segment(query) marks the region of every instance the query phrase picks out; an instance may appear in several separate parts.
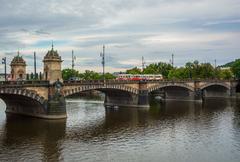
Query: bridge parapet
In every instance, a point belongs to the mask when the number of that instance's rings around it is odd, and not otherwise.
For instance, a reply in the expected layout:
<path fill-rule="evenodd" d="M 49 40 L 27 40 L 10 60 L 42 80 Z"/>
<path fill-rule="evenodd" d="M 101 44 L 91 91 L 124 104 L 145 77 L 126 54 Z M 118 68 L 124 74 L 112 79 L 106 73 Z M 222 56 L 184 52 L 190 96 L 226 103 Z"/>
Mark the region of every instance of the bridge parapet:
<path fill-rule="evenodd" d="M 0 84 L 0 88 L 3 87 L 32 87 L 30 86 L 35 87 L 33 86 L 37 87 L 36 86 L 38 87 L 41 86 L 39 87 L 43 86 L 47 86 L 51 85 L 49 83 L 49 81 L 1 81 Z"/>

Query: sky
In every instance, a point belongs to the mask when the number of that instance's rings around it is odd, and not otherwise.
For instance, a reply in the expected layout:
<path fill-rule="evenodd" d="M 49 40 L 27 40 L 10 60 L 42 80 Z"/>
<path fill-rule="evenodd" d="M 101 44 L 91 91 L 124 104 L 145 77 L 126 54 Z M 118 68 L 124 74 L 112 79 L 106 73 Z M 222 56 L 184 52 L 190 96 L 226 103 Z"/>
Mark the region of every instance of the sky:
<path fill-rule="evenodd" d="M 8 64 L 19 50 L 20 54 L 26 60 L 28 72 L 33 72 L 33 52 L 36 51 L 37 55 L 37 72 L 43 71 L 42 59 L 50 48 L 53 40 L 54 49 L 58 51 L 63 60 L 63 68 L 71 68 L 71 51 L 74 50 L 76 69 L 82 72 L 88 70 L 101 71 L 101 60 L 100 53 L 104 43 L 106 47 L 106 72 L 119 72 L 136 66 L 141 67 L 141 58 L 143 56 L 147 65 L 151 63 L 161 62 L 165 62 L 169 63 L 172 54 L 174 54 L 174 66 L 182 66 L 189 61 L 199 60 L 201 62 L 209 62 L 213 64 L 215 59 L 219 65 L 232 61 L 240 57 L 240 0 L 66 0 L 0 0 L 0 57 L 7 57 Z M 4 66 L 0 64 L 0 73 L 4 72 Z"/>

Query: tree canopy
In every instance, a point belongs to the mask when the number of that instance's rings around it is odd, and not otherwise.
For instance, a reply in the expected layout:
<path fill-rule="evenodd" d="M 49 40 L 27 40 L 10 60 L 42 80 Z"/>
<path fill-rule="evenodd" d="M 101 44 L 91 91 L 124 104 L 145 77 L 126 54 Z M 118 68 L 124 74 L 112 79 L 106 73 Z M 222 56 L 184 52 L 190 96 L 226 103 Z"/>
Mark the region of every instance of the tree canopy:
<path fill-rule="evenodd" d="M 77 78 L 83 80 L 98 80 L 103 79 L 103 75 L 99 73 L 93 71 L 87 70 L 83 73 L 79 73 L 78 71 L 71 69 L 67 68 L 69 69 L 63 69 L 62 72 L 63 80 L 70 80 L 72 78 Z M 105 73 L 105 79 L 115 79 L 115 76 L 110 73 Z"/>
<path fill-rule="evenodd" d="M 232 66 L 231 69 L 235 77 L 239 79 L 240 77 L 240 59 L 239 59 L 235 61 Z"/>
<path fill-rule="evenodd" d="M 214 67 L 209 63 L 199 63 L 198 61 L 194 61 L 192 62 L 187 62 L 184 67 L 172 67 L 172 65 L 167 63 L 159 62 L 160 63 L 155 63 L 148 65 L 142 72 L 140 68 L 135 67 L 126 71 L 127 74 L 162 74 L 164 79 L 215 79 L 213 78 L 222 79 L 230 79 L 233 77 L 233 73 L 236 77 L 240 78 L 240 61 L 235 63 L 232 68 L 232 70 L 228 69 L 222 69 L 219 67 Z"/>

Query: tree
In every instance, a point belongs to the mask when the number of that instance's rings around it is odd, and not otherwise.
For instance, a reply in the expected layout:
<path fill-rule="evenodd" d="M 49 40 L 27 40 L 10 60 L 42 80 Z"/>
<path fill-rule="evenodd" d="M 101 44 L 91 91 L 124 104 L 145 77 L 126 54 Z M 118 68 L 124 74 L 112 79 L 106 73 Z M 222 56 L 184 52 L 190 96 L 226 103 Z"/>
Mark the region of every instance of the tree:
<path fill-rule="evenodd" d="M 162 74 L 164 78 L 167 78 L 170 71 L 171 70 L 173 69 L 172 65 L 167 63 L 160 62 L 158 63 L 151 64 L 146 67 L 143 72 L 145 74 Z"/>
<path fill-rule="evenodd" d="M 37 74 L 36 72 L 35 79 L 35 80 L 39 80 L 38 72 Z"/>
<path fill-rule="evenodd" d="M 233 64 L 231 68 L 231 70 L 233 73 L 235 77 L 239 79 L 240 77 L 240 59 L 236 60 Z"/>
<path fill-rule="evenodd" d="M 101 75 L 98 73 L 93 71 L 87 70 L 86 69 L 85 73 L 81 74 L 81 78 L 85 80 L 97 80 L 101 79 Z"/>
<path fill-rule="evenodd" d="M 215 78 L 217 76 L 216 73 L 216 72 L 213 66 L 209 63 L 204 63 L 200 64 L 198 73 L 198 77 L 202 79 L 213 78 Z"/>
<path fill-rule="evenodd" d="M 231 70 L 229 69 L 222 69 L 220 72 L 220 78 L 223 79 L 229 79 L 233 78 L 233 74 Z"/>
<path fill-rule="evenodd" d="M 116 79 L 116 78 L 113 74 L 109 73 L 105 73 L 105 79 L 109 80 L 110 79 Z M 103 78 L 103 76 L 101 74 L 101 78 Z"/>
<path fill-rule="evenodd" d="M 72 77 L 78 77 L 79 76 L 79 72 L 73 69 L 72 69 L 66 68 L 68 69 L 64 69 L 63 68 L 62 73 L 63 80 L 68 80 Z"/>
<path fill-rule="evenodd" d="M 159 74 L 158 68 L 157 64 L 151 64 L 149 65 L 144 69 L 143 73 L 146 74 Z"/>
<path fill-rule="evenodd" d="M 126 71 L 127 74 L 141 74 L 141 69 L 140 69 L 136 67 L 133 68 Z"/>
<path fill-rule="evenodd" d="M 182 67 L 180 68 L 175 68 L 171 70 L 170 71 L 168 75 L 168 79 L 185 79 L 189 77 L 189 74 L 186 68 Z"/>
<path fill-rule="evenodd" d="M 29 75 L 28 73 L 26 76 L 26 80 L 30 80 Z"/>
<path fill-rule="evenodd" d="M 30 80 L 34 80 L 34 74 L 32 72 L 30 75 Z"/>

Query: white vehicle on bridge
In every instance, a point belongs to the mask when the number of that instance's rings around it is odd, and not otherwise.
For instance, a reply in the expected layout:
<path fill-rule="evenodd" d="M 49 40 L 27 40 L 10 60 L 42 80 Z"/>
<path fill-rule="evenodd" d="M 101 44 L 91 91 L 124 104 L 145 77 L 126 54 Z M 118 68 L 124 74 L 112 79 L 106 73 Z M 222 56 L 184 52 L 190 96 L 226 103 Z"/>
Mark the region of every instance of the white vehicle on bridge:
<path fill-rule="evenodd" d="M 117 80 L 137 80 L 135 81 L 140 80 L 162 80 L 163 78 L 161 74 L 119 74 L 116 79 Z"/>

